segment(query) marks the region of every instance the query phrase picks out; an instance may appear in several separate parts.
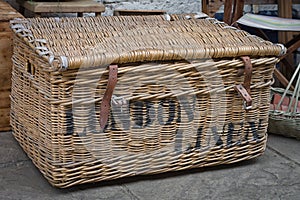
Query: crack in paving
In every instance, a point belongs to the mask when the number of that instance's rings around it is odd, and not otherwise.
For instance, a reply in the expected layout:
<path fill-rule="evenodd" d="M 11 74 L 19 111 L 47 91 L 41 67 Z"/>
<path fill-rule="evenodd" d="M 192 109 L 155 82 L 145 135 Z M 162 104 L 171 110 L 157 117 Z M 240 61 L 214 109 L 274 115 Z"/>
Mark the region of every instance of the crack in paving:
<path fill-rule="evenodd" d="M 299 183 L 287 184 L 282 184 L 282 186 L 292 187 L 300 185 L 300 181 Z"/>
<path fill-rule="evenodd" d="M 283 154 L 277 150 L 272 147 L 268 145 L 267 146 L 268 148 L 275 153 L 288 160 L 292 162 L 298 166 L 300 166 L 300 163 L 295 160 L 294 160 Z"/>
<path fill-rule="evenodd" d="M 270 171 L 265 170 L 267 169 L 262 169 L 262 171 L 268 174 L 269 174 L 277 180 L 279 180 L 279 177 L 274 173 Z"/>
<path fill-rule="evenodd" d="M 136 200 L 140 200 L 142 199 L 135 194 L 125 185 L 121 185 L 122 190 L 126 193 L 130 195 L 132 198 L 132 199 Z"/>
<path fill-rule="evenodd" d="M 24 160 L 20 160 L 12 162 L 2 163 L 0 163 L 0 168 L 1 168 L 16 167 L 24 165 L 26 163 L 31 162 L 31 160 L 28 159 Z"/>

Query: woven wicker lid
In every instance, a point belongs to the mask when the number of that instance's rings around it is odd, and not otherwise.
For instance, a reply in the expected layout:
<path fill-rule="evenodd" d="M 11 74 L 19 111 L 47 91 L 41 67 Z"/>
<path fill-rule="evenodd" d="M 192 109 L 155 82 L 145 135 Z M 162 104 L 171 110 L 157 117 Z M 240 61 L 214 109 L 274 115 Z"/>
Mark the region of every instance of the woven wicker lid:
<path fill-rule="evenodd" d="M 193 17 L 186 18 L 174 15 L 167 18 L 163 15 L 159 16 L 128 16 L 73 18 L 46 18 L 16 19 L 11 21 L 11 26 L 17 36 L 29 45 L 35 52 L 49 63 L 49 70 L 61 70 L 104 65 L 114 63 L 118 64 L 123 63 L 147 61 L 178 60 L 184 59 L 189 60 L 205 58 L 212 58 L 235 57 L 246 55 L 254 57 L 273 56 L 278 56 L 283 54 L 285 49 L 282 45 L 274 44 L 240 30 L 234 28 L 224 23 L 211 18 L 201 19 L 197 19 Z"/>

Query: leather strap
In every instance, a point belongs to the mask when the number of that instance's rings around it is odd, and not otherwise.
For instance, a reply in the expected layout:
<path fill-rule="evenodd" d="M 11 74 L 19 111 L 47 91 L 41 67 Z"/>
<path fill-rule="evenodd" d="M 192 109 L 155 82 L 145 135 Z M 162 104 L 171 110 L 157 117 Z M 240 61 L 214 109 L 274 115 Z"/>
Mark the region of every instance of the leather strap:
<path fill-rule="evenodd" d="M 109 68 L 109 76 L 107 85 L 106 90 L 104 94 L 100 108 L 100 126 L 103 130 L 104 129 L 107 123 L 109 115 L 110 109 L 110 104 L 112 95 L 115 87 L 117 83 L 118 67 L 117 65 L 110 65 Z"/>
<path fill-rule="evenodd" d="M 243 86 L 242 84 L 235 86 L 236 91 L 239 93 L 244 100 L 245 102 L 244 107 L 246 110 L 251 109 L 252 105 L 251 91 L 250 90 L 252 74 L 252 65 L 251 60 L 249 56 L 242 56 L 241 58 L 244 63 L 245 67 L 243 71 L 244 71 L 245 76 Z M 242 75 L 243 74 L 240 70 L 238 73 L 238 75 Z"/>
<path fill-rule="evenodd" d="M 241 58 L 244 63 L 245 67 L 245 71 L 244 84 L 243 84 L 249 95 L 251 95 L 250 86 L 251 86 L 252 70 L 252 65 L 251 60 L 249 56 L 242 56 Z"/>
<path fill-rule="evenodd" d="M 244 107 L 246 110 L 251 109 L 252 103 L 252 99 L 248 92 L 247 91 L 242 84 L 238 84 L 240 85 L 235 86 L 235 88 L 237 91 L 241 96 L 244 100 Z"/>

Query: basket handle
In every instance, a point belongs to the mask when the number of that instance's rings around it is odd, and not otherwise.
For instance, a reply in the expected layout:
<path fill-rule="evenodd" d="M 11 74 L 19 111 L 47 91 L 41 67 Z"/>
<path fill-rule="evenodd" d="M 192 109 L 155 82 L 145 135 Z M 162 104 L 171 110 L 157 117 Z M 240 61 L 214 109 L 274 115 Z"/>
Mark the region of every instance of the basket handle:
<path fill-rule="evenodd" d="M 300 91 L 300 63 L 299 63 L 288 85 L 284 91 L 284 92 L 279 102 L 276 107 L 276 110 L 279 110 L 280 107 L 283 102 L 284 99 L 289 90 L 292 86 L 292 84 L 298 73 L 298 78 L 294 89 L 292 95 L 291 102 L 290 100 L 287 112 L 290 112 L 292 116 L 295 116 L 297 112 L 297 108 L 299 99 Z M 295 100 L 294 107 L 293 105 L 293 101 Z"/>
<path fill-rule="evenodd" d="M 115 87 L 117 83 L 118 67 L 117 65 L 110 65 L 109 68 L 109 76 L 107 85 L 106 90 L 103 97 L 100 107 L 100 126 L 103 130 L 104 129 L 107 123 L 110 110 L 110 104 L 112 95 Z"/>

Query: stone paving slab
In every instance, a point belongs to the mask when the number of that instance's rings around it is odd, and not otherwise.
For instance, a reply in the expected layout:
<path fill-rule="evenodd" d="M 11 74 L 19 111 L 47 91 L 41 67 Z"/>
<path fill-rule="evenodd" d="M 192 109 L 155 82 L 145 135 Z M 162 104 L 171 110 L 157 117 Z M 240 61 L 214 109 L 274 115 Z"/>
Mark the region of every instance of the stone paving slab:
<path fill-rule="evenodd" d="M 282 137 L 270 135 L 269 138 L 266 152 L 258 158 L 230 165 L 227 165 L 160 174 L 151 176 L 141 176 L 122 179 L 78 186 L 66 189 L 58 189 L 51 186 L 48 183 L 37 169 L 26 156 L 9 132 L 0 134 L 0 199 L 39 199 L 43 200 L 58 199 L 113 199 L 132 199 L 136 200 L 141 199 L 167 199 L 193 200 L 210 199 L 234 200 L 247 199 L 267 199 L 278 200 L 283 199 L 296 200 L 300 199 L 300 166 L 299 161 L 300 141 Z"/>
<path fill-rule="evenodd" d="M 0 167 L 14 165 L 19 162 L 25 161 L 30 159 L 26 156 L 26 155 L 22 150 L 22 148 L 21 148 L 13 137 L 13 135 L 9 132 L 0 132 Z"/>
<path fill-rule="evenodd" d="M 156 180 L 148 180 L 140 181 L 139 184 L 135 183 L 126 184 L 128 188 L 141 199 L 213 199 L 238 199 L 236 200 L 245 199 L 300 199 L 300 166 L 285 159 L 268 149 L 264 155 L 257 159 L 233 165 L 219 167 L 207 168 L 203 171 L 194 169 L 192 173 L 187 173 L 180 176 L 163 178 Z"/>
<path fill-rule="evenodd" d="M 274 135 L 273 133 L 268 139 L 268 147 L 284 157 L 285 157 L 292 160 L 300 165 L 300 140 L 297 140 L 293 138 L 289 138 L 278 135 Z"/>

